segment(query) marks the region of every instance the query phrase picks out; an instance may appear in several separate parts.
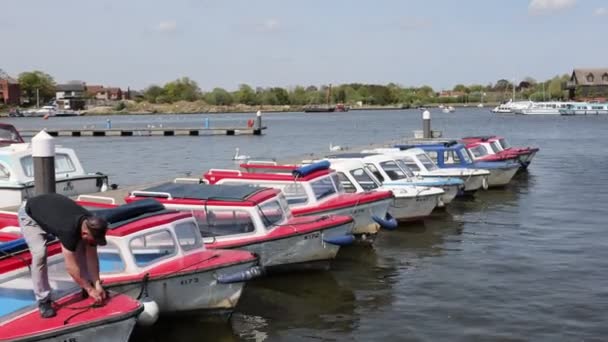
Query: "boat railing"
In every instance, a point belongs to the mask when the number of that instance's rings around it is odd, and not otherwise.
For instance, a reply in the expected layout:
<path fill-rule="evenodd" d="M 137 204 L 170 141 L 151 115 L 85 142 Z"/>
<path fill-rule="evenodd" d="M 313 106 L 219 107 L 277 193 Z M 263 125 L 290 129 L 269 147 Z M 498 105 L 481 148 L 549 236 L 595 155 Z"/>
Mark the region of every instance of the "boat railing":
<path fill-rule="evenodd" d="M 77 197 L 77 201 L 95 202 L 106 203 L 114 205 L 116 204 L 116 200 L 114 198 L 102 196 L 86 195 L 80 195 Z"/>
<path fill-rule="evenodd" d="M 200 184 L 204 182 L 202 180 L 198 178 L 194 178 L 190 177 L 191 178 L 175 178 L 173 181 L 173 183 L 186 184 Z"/>
<path fill-rule="evenodd" d="M 169 199 L 167 200 L 172 200 L 173 198 L 171 194 L 167 192 L 155 192 L 149 191 L 137 190 L 131 192 L 130 197 L 161 197 Z"/>
<path fill-rule="evenodd" d="M 238 176 L 242 176 L 242 172 L 240 170 L 230 169 L 210 169 L 208 172 L 208 174 L 219 173 L 234 173 L 238 175 Z"/>
<path fill-rule="evenodd" d="M 275 166 L 279 165 L 276 161 L 272 160 L 248 160 L 241 164 L 248 165 L 270 165 Z"/>

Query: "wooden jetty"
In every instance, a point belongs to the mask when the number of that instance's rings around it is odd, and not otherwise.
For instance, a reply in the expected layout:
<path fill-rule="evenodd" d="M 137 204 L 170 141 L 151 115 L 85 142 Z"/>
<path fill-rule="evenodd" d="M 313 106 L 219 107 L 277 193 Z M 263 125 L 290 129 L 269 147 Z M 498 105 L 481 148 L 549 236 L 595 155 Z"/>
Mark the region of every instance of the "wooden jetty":
<path fill-rule="evenodd" d="M 172 128 L 166 127 L 157 127 L 153 128 L 77 128 L 67 129 L 45 128 L 44 130 L 50 135 L 54 137 L 133 137 L 156 136 L 197 136 L 220 135 L 226 135 L 230 136 L 237 135 L 262 135 L 262 132 L 268 127 L 262 127 L 259 129 L 248 127 L 215 127 L 211 128 L 191 127 L 176 127 Z M 41 130 L 21 129 L 20 132 L 22 136 L 28 137 L 32 137 L 37 134 Z"/>

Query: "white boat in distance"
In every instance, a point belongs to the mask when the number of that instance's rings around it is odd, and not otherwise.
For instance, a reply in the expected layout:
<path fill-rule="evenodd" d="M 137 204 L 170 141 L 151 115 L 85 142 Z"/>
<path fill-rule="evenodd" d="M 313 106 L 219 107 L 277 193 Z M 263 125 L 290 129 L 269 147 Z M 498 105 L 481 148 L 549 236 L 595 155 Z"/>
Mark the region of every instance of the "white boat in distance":
<path fill-rule="evenodd" d="M 515 110 L 514 113 L 518 114 L 531 115 L 560 115 L 560 110 L 569 108 L 568 106 L 577 104 L 574 102 L 569 102 L 553 101 L 551 102 L 533 102 L 528 106 L 524 108 Z"/>
<path fill-rule="evenodd" d="M 533 102 L 531 101 L 514 101 L 510 100 L 506 103 L 501 104 L 493 109 L 492 110 L 493 113 L 514 113 L 515 111 L 524 109 L 530 106 Z"/>

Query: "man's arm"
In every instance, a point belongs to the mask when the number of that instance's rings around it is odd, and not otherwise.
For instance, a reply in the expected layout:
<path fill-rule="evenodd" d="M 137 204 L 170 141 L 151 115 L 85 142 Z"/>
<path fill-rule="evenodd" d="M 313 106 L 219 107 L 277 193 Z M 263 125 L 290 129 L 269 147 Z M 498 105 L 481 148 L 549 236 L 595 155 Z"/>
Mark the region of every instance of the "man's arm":
<path fill-rule="evenodd" d="M 72 278 L 80 287 L 88 292 L 94 289 L 91 283 L 86 279 L 83 276 L 77 261 L 76 253 L 69 250 L 62 246 L 62 251 L 64 256 L 66 268 L 68 273 Z"/>
<path fill-rule="evenodd" d="M 105 293 L 102 294 L 101 285 L 99 282 L 99 289 L 91 284 L 88 280 L 83 277 L 82 272 L 79 266 L 77 259 L 76 253 L 69 250 L 62 246 L 62 251 L 64 256 L 66 267 L 68 273 L 79 286 L 87 292 L 90 297 L 91 297 L 98 303 L 102 302 L 103 298 L 105 297 Z M 79 248 L 86 248 L 84 245 Z"/>
<path fill-rule="evenodd" d="M 95 246 L 85 245 L 86 251 L 86 259 L 89 275 L 94 284 L 100 283 L 99 266 L 99 260 L 97 252 L 97 247 Z"/>

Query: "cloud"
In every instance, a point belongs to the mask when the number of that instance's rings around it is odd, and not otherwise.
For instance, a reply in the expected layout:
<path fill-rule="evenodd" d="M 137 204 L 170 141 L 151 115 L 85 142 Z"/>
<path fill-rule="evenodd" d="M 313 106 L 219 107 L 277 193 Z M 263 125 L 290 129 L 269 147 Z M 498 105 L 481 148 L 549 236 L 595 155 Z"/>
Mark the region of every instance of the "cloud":
<path fill-rule="evenodd" d="M 399 25 L 401 30 L 406 31 L 414 31 L 424 29 L 431 27 L 431 22 L 427 19 L 423 18 L 409 17 L 411 18 L 406 18 L 401 21 Z"/>
<path fill-rule="evenodd" d="M 600 7 L 602 8 L 596 8 L 594 12 L 594 15 L 597 16 L 604 16 L 608 15 L 608 8 Z"/>
<path fill-rule="evenodd" d="M 157 31 L 163 33 L 172 33 L 176 31 L 177 29 L 177 25 L 175 21 L 171 20 L 165 20 L 167 21 L 162 21 L 157 25 L 156 30 Z"/>
<path fill-rule="evenodd" d="M 274 18 L 270 18 L 270 19 L 265 20 L 262 24 L 260 28 L 261 31 L 266 32 L 273 32 L 277 31 L 281 28 L 281 24 L 278 20 Z"/>
<path fill-rule="evenodd" d="M 549 13 L 566 9 L 570 8 L 576 5 L 577 0 L 531 0 L 529 6 L 529 12 L 532 14 L 536 14 Z"/>

